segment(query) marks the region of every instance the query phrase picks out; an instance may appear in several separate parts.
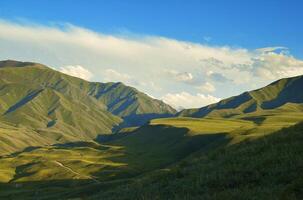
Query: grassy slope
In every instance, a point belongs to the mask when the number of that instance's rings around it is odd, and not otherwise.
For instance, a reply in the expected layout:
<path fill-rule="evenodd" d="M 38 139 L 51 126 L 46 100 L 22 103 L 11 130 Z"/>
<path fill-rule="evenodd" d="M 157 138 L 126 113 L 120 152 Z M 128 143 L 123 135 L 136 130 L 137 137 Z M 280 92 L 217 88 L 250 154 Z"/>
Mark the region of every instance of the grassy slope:
<path fill-rule="evenodd" d="M 101 103 L 82 92 L 76 87 L 82 80 L 66 76 L 40 65 L 35 66 L 5 68 L 1 68 L 0 79 L 3 83 L 1 84 L 0 97 L 1 106 L 0 111 L 1 112 L 0 121 L 11 124 L 14 127 L 18 127 L 18 134 L 10 134 L 10 131 L 1 131 L 2 142 L 7 140 L 6 145 L 12 144 L 9 150 L 2 148 L 5 146 L 0 146 L 0 153 L 3 154 L 19 150 L 30 145 L 38 146 L 52 143 L 92 139 L 96 137 L 98 133 L 111 133 L 111 129 L 122 121 L 119 118 L 106 111 L 106 107 Z M 32 137 L 31 142 L 26 138 Z M 13 143 L 20 140 L 19 144 Z M 29 131 L 23 132 L 24 128 Z"/>
<path fill-rule="evenodd" d="M 100 83 L 91 83 L 90 88 L 89 94 L 103 103 L 107 106 L 107 110 L 116 115 L 124 119 L 124 123 L 120 125 L 121 127 L 132 126 L 140 126 L 144 124 L 150 120 L 155 118 L 168 117 L 172 116 L 177 112 L 173 108 L 166 104 L 162 101 L 154 99 L 143 93 L 134 88 L 126 86 L 122 83 L 118 82 L 119 83 L 106 83 L 108 84 Z"/>
<path fill-rule="evenodd" d="M 66 145 L 31 148 L 19 153 L 15 153 L 10 156 L 4 156 L 1 160 L 2 164 L 6 162 L 11 163 L 12 171 L 16 171 L 17 168 L 25 164 L 31 166 L 44 162 L 48 162 L 57 159 L 61 162 L 70 163 L 75 169 L 81 169 L 87 160 L 91 160 L 90 166 L 96 165 L 96 171 L 100 170 L 97 176 L 101 179 L 106 178 L 109 174 L 103 174 L 97 161 L 103 158 L 107 158 L 107 162 L 116 163 L 120 165 L 126 165 L 122 172 L 133 176 L 140 173 L 156 169 L 174 162 L 182 158 L 195 151 L 207 146 L 213 141 L 225 139 L 225 134 L 219 129 L 211 134 L 208 133 L 196 135 L 191 134 L 193 130 L 189 128 L 182 128 L 166 125 L 147 125 L 127 133 L 128 136 L 109 142 L 103 146 L 96 143 L 88 142 L 71 143 Z M 40 177 L 33 174 L 24 173 L 25 179 L 33 181 L 43 179 L 58 179 L 56 169 L 46 177 L 42 176 L 38 179 L 35 177 Z M 10 177 L 9 181 L 20 181 L 17 178 Z M 60 175 L 60 178 L 68 179 L 69 177 Z M 54 169 L 48 169 L 51 171 Z M 89 171 L 84 173 L 90 173 Z"/>
<path fill-rule="evenodd" d="M 132 87 L 125 86 L 123 83 L 117 82 L 119 83 L 106 83 L 108 84 L 100 83 L 91 83 L 90 90 L 90 94 L 105 104 L 110 112 L 121 117 L 125 117 L 130 115 L 151 114 L 173 114 L 176 112 L 173 108 L 159 100 L 154 99 Z"/>
<path fill-rule="evenodd" d="M 158 170 L 136 179 L 132 182 L 106 192 L 100 192 L 91 199 L 198 199 L 285 199 L 290 199 L 294 200 L 303 198 L 303 176 L 302 172 L 303 160 L 303 148 L 302 144 L 303 136 L 303 123 L 289 128 L 283 129 L 268 136 L 253 140 L 246 140 L 243 142 L 206 153 L 200 152 L 182 161 L 178 164 L 164 170 Z"/>
<path fill-rule="evenodd" d="M 66 75 L 51 69 L 43 65 L 34 63 L 26 63 L 15 61 L 1 61 L 0 66 L 0 121 L 6 123 L 10 123 L 13 128 L 12 132 L 6 126 L 6 130 L 0 131 L 1 144 L 0 149 L 0 155 L 9 153 L 23 149 L 29 145 L 34 146 L 39 146 L 47 144 L 62 143 L 71 141 L 88 140 L 94 139 L 99 134 L 107 134 L 111 133 L 113 128 L 118 126 L 122 121 L 119 116 L 125 117 L 129 115 L 138 114 L 171 114 L 175 112 L 171 107 L 158 100 L 153 99 L 131 87 L 126 86 L 121 83 L 93 83 L 77 78 Z M 16 127 L 19 128 L 18 134 L 11 134 Z M 28 137 L 33 137 L 32 141 L 28 141 Z"/>
<path fill-rule="evenodd" d="M 253 91 L 243 93 L 243 94 L 225 99 L 217 103 L 204 107 L 197 109 L 187 109 L 182 111 L 178 114 L 179 116 L 196 117 L 202 117 L 206 116 L 213 117 L 213 116 L 228 117 L 241 114 L 254 112 L 265 111 L 271 109 L 276 109 L 288 103 L 293 103 L 297 104 L 298 109 L 302 110 L 303 108 L 302 104 L 303 102 L 303 94 L 301 93 L 301 89 L 303 82 L 303 76 L 299 76 L 295 77 L 289 78 L 279 80 L 274 82 L 267 86 Z"/>

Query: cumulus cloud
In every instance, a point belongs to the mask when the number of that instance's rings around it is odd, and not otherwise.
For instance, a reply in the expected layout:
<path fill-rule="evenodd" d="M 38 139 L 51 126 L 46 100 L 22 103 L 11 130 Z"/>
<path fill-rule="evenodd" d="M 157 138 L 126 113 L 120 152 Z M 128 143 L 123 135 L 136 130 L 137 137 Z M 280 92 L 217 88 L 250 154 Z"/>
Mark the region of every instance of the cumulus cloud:
<path fill-rule="evenodd" d="M 179 93 L 173 93 L 175 94 L 169 93 L 165 95 L 161 98 L 164 102 L 170 105 L 179 110 L 186 108 L 197 108 L 214 103 L 220 101 L 220 98 L 215 97 L 211 95 L 206 95 L 199 93 L 195 95 L 193 95 L 187 92 L 183 92 Z"/>
<path fill-rule="evenodd" d="M 285 47 L 267 47 L 262 49 L 250 50 L 243 48 L 235 48 L 227 46 L 211 46 L 204 44 L 190 42 L 155 36 L 136 35 L 138 36 L 105 34 L 69 24 L 47 26 L 43 25 L 18 23 L 0 20 L 0 59 L 13 59 L 40 62 L 54 67 L 60 71 L 62 66 L 83 66 L 93 74 L 84 76 L 79 73 L 73 73 L 77 76 L 95 81 L 121 81 L 131 85 L 158 98 L 168 93 L 197 92 L 202 83 L 208 82 L 216 85 L 214 96 L 226 97 L 240 93 L 254 86 L 259 87 L 276 79 L 303 74 L 303 61 L 292 56 Z M 168 76 L 162 69 L 168 69 L 172 73 Z M 69 72 L 75 70 L 65 69 Z"/>
<path fill-rule="evenodd" d="M 117 71 L 113 69 L 106 69 L 103 74 L 103 78 L 104 77 L 102 81 L 105 82 L 122 82 L 125 84 L 136 87 L 144 87 L 149 89 L 149 91 L 161 91 L 162 89 L 161 87 L 157 85 L 154 81 L 138 81 L 133 77 L 130 75 L 126 73 L 122 73 Z M 147 94 L 153 98 L 154 98 L 153 95 L 149 94 L 149 92 L 144 92 Z"/>
<path fill-rule="evenodd" d="M 193 75 L 191 73 L 187 72 L 185 72 L 177 74 L 176 79 L 179 81 L 185 81 L 183 82 L 191 81 L 193 79 Z"/>
<path fill-rule="evenodd" d="M 198 89 L 202 92 L 206 92 L 211 93 L 215 91 L 216 90 L 215 86 L 211 83 L 209 82 L 207 82 L 203 84 L 202 85 L 197 87 L 197 89 Z"/>
<path fill-rule="evenodd" d="M 175 81 L 182 82 L 191 82 L 193 79 L 194 78 L 192 74 L 188 72 L 179 72 L 175 70 L 164 70 L 164 74 L 165 72 L 168 76 L 168 78 L 171 78 L 175 80 Z"/>
<path fill-rule="evenodd" d="M 216 82 L 225 83 L 231 81 L 222 74 L 218 73 L 214 73 L 214 72 L 210 70 L 210 71 L 207 72 L 207 75 L 212 81 Z"/>
<path fill-rule="evenodd" d="M 116 71 L 113 69 L 106 69 L 104 75 L 104 81 L 107 82 L 120 82 L 129 83 L 133 81 L 133 79 L 130 75 L 121 73 L 117 71 Z"/>
<path fill-rule="evenodd" d="M 303 73 L 303 61 L 301 60 L 295 59 L 294 57 L 286 55 L 283 53 L 279 53 L 279 54 L 272 52 L 270 52 L 254 58 L 253 57 L 253 61 L 254 61 L 252 66 L 253 70 L 252 70 L 255 76 L 265 79 L 273 80 L 278 78 L 282 78 L 289 77 L 297 75 L 302 75 Z"/>
<path fill-rule="evenodd" d="M 92 72 L 91 72 L 83 67 L 79 65 L 75 65 L 77 66 L 65 66 L 60 68 L 59 71 L 68 75 L 84 79 L 85 80 L 89 80 L 91 79 L 93 75 Z"/>

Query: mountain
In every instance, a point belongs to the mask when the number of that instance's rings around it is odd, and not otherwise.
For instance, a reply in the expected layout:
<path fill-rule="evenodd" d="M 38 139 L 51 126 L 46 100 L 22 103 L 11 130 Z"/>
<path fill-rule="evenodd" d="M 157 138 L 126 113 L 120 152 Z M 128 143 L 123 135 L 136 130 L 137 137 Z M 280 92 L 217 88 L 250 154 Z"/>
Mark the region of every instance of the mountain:
<path fill-rule="evenodd" d="M 7 60 L 0 62 L 0 132 L 4 133 L 0 134 L 1 152 L 5 146 L 11 151 L 24 148 L 28 146 L 38 146 L 60 142 L 65 142 L 95 139 L 100 134 L 107 134 L 112 133 L 112 130 L 122 124 L 130 124 L 127 119 L 132 122 L 132 125 L 139 125 L 154 117 L 169 116 L 175 113 L 175 110 L 161 101 L 154 99 L 139 91 L 131 87 L 126 86 L 121 83 L 104 83 L 90 82 L 58 72 L 44 65 L 36 63 Z M 142 116 L 143 120 L 134 123 L 130 120 L 139 116 Z"/>
<path fill-rule="evenodd" d="M 241 114 L 245 114 L 249 113 L 260 112 L 276 109 L 283 110 L 294 110 L 303 111 L 303 94 L 302 90 L 303 80 L 303 76 L 296 76 L 298 77 L 287 78 L 276 81 L 267 86 L 260 89 L 254 90 L 249 92 L 245 92 L 240 95 L 225 99 L 217 103 L 197 109 L 187 109 L 182 111 L 178 113 L 178 116 L 189 117 L 203 117 L 207 116 L 211 117 L 213 116 L 228 117 Z"/>
<path fill-rule="evenodd" d="M 126 86 L 122 83 L 118 82 L 119 83 L 91 83 L 89 87 L 88 95 L 92 96 L 99 101 L 106 105 L 108 111 L 115 115 L 121 117 L 128 126 L 138 126 L 142 125 L 151 119 L 163 117 L 168 117 L 173 116 L 177 111 L 162 101 L 152 98 L 145 94 L 132 87 Z"/>
<path fill-rule="evenodd" d="M 283 79 L 263 88 L 230 98 L 209 106 L 210 112 L 196 117 L 174 117 L 154 119 L 139 127 L 125 127 L 112 134 L 111 129 L 121 124 L 126 117 L 134 115 L 138 117 L 149 114 L 137 109 L 116 109 L 108 104 L 119 97 L 114 90 L 128 96 L 121 91 L 138 91 L 129 87 L 124 89 L 122 83 L 92 83 L 56 72 L 42 65 L 33 63 L 17 63 L 12 68 L 12 64 L 2 64 L 0 70 L 1 82 L 0 97 L 1 101 L 0 140 L 0 187 L 5 189 L 0 191 L 0 199 L 132 199 L 289 199 L 303 199 L 301 172 L 302 159 L 302 125 L 303 117 L 301 83 L 302 77 Z M 134 105 L 132 102 L 125 105 Z M 139 94 L 133 94 L 141 98 Z M 97 135 L 103 133 L 108 135 Z"/>

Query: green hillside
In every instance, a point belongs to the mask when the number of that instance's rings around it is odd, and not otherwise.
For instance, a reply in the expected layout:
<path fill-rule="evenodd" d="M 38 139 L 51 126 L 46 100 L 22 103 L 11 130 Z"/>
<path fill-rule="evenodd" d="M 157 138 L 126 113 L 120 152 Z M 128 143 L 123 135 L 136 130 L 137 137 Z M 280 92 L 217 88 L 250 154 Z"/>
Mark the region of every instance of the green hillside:
<path fill-rule="evenodd" d="M 253 140 L 246 140 L 237 144 L 223 147 L 207 153 L 203 152 L 199 152 L 181 161 L 177 164 L 164 169 L 154 171 L 112 189 L 110 187 L 107 192 L 100 191 L 89 199 L 232 199 L 230 200 L 239 199 L 251 200 L 258 199 L 281 199 L 298 200 L 303 198 L 303 176 L 302 172 L 303 158 L 303 148 L 302 144 L 303 134 L 303 123 L 291 127 L 283 129 L 268 136 Z"/>
<path fill-rule="evenodd" d="M 154 99 L 143 93 L 134 88 L 126 86 L 123 83 L 120 82 L 116 83 L 109 83 L 105 84 L 101 83 L 91 83 L 89 91 L 89 95 L 93 96 L 105 104 L 110 112 L 121 117 L 128 117 L 134 115 L 156 114 L 163 115 L 170 115 L 176 112 L 173 108 L 159 100 Z"/>
<path fill-rule="evenodd" d="M 217 103 L 204 107 L 197 109 L 188 109 L 181 111 L 178 115 L 180 116 L 195 117 L 214 116 L 227 117 L 245 113 L 249 113 L 269 110 L 283 107 L 285 109 L 287 108 L 287 104 L 292 104 L 291 109 L 303 110 L 303 94 L 301 90 L 303 83 L 303 76 L 296 76 L 298 77 L 288 78 L 282 79 L 272 83 L 269 85 L 260 89 L 244 93 L 240 95 L 225 99 Z"/>
<path fill-rule="evenodd" d="M 61 143 L 75 141 L 84 141 L 94 139 L 100 134 L 107 134 L 112 133 L 112 130 L 122 124 L 129 124 L 128 119 L 135 125 L 141 124 L 152 118 L 162 116 L 169 116 L 175 112 L 171 107 L 158 100 L 153 99 L 131 87 L 126 86 L 121 83 L 94 83 L 66 75 L 40 64 L 27 62 L 9 61 L 0 61 L 0 122 L 7 124 L 4 131 L 0 133 L 0 140 L 3 144 L 0 148 L 0 154 L 7 153 L 22 149 L 28 146 L 39 146 L 47 144 Z M 137 121 L 137 124 L 130 120 L 138 115 L 149 116 Z M 18 134 L 11 133 L 14 129 L 18 129 Z M 10 126 L 14 128 L 6 128 Z M 28 140 L 29 137 L 33 139 Z"/>

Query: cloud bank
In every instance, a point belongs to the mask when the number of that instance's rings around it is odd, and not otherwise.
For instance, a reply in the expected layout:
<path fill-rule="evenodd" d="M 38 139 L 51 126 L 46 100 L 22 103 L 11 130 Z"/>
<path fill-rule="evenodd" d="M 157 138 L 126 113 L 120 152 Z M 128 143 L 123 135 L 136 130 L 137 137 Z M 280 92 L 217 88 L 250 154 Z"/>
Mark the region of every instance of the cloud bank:
<path fill-rule="evenodd" d="M 198 108 L 202 106 L 208 105 L 220 101 L 221 99 L 210 95 L 206 95 L 199 93 L 195 95 L 192 95 L 186 92 L 182 92 L 180 93 L 173 94 L 169 93 L 167 94 L 163 97 L 163 101 L 168 104 L 172 105 L 174 107 L 178 110 L 181 110 L 185 108 Z"/>
<path fill-rule="evenodd" d="M 88 80 L 88 81 L 92 78 L 93 74 L 88 70 L 79 65 L 75 66 L 68 66 L 62 67 L 58 70 L 61 72 L 69 75 L 72 76 L 84 79 L 84 80 Z"/>
<path fill-rule="evenodd" d="M 269 83 L 274 80 L 281 78 L 303 74 L 303 61 L 292 56 L 286 47 L 268 47 L 252 50 L 227 46 L 212 46 L 156 36 L 134 35 L 105 34 L 69 24 L 47 25 L 28 24 L 16 22 L 2 21 L 0 23 L 0 59 L 13 59 L 40 62 L 53 67 L 65 73 L 92 81 L 122 81 L 143 91 L 157 98 L 161 98 L 176 107 L 199 107 L 222 98 L 238 94 L 246 90 L 254 89 Z M 207 98 L 214 101 L 200 100 Z M 186 101 L 185 97 L 191 100 Z"/>

